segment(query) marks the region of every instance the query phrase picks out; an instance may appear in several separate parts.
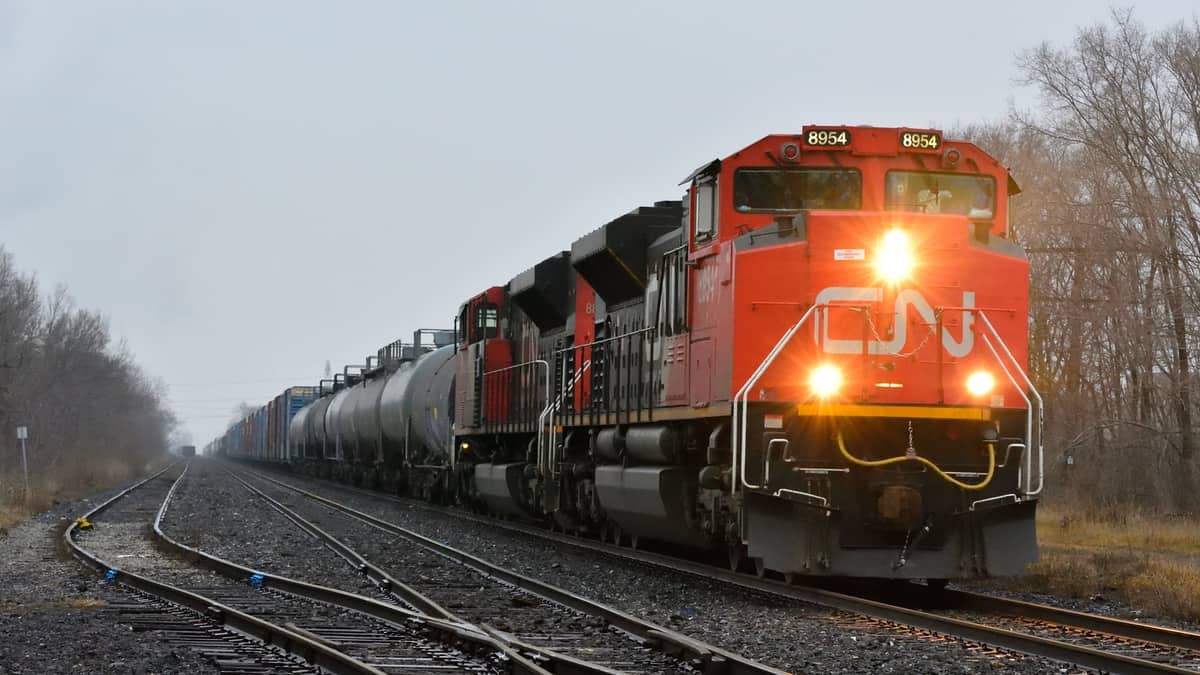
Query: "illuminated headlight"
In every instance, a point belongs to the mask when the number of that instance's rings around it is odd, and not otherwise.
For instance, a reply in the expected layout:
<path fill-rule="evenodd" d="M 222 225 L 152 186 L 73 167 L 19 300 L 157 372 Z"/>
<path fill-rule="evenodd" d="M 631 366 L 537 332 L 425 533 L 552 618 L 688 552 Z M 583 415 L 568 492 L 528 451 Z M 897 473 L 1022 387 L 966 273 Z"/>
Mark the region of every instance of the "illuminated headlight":
<path fill-rule="evenodd" d="M 899 229 L 892 229 L 884 234 L 877 249 L 874 263 L 876 271 L 880 278 L 889 283 L 895 284 L 908 278 L 914 266 L 914 259 L 911 244 L 907 233 Z"/>
<path fill-rule="evenodd" d="M 825 364 L 818 367 L 811 372 L 809 379 L 809 384 L 815 395 L 819 397 L 824 398 L 831 396 L 836 393 L 840 389 L 843 380 L 841 371 L 833 365 Z"/>
<path fill-rule="evenodd" d="M 995 383 L 994 377 L 989 373 L 985 371 L 976 371 L 967 378 L 966 385 L 968 392 L 974 396 L 983 396 L 991 392 L 994 387 Z"/>

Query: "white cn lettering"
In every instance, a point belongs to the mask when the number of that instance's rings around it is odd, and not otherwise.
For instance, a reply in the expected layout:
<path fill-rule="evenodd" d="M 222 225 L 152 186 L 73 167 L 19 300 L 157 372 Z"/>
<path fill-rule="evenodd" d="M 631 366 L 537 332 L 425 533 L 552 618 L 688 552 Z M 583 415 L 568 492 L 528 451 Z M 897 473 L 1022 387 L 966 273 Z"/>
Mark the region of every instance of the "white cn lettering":
<path fill-rule="evenodd" d="M 895 312 L 898 319 L 895 323 L 893 336 L 889 341 L 867 340 L 868 353 L 874 355 L 893 355 L 901 353 L 907 342 L 907 309 L 912 307 L 926 324 L 934 325 L 936 318 L 934 310 L 923 296 L 913 288 L 898 292 L 895 301 Z M 816 297 L 815 304 L 820 305 L 841 302 L 863 304 L 881 302 L 883 295 L 883 288 L 857 287 L 830 287 L 821 291 Z M 830 338 L 828 322 L 821 322 L 827 312 L 819 309 L 814 320 L 814 339 L 822 343 L 824 352 L 835 354 L 861 354 L 863 350 L 863 340 Z M 962 339 L 955 339 L 947 327 L 943 326 L 941 339 L 943 347 L 954 357 L 964 357 L 972 351 L 974 343 L 973 330 L 974 312 L 962 312 Z M 974 307 L 975 292 L 963 291 L 962 307 Z"/>

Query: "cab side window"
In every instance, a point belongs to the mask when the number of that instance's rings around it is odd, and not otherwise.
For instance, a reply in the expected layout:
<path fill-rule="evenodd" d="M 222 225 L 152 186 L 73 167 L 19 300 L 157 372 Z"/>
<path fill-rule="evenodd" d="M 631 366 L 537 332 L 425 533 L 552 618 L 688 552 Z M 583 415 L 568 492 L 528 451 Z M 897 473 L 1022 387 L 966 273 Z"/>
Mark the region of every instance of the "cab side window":
<path fill-rule="evenodd" d="M 496 305 L 491 303 L 481 303 L 476 307 L 475 314 L 474 340 L 497 338 L 499 333 L 498 326 L 498 310 Z"/>
<path fill-rule="evenodd" d="M 718 188 L 715 176 L 698 182 L 694 184 L 695 212 L 694 239 L 698 242 L 712 239 L 717 229 L 718 223 Z"/>

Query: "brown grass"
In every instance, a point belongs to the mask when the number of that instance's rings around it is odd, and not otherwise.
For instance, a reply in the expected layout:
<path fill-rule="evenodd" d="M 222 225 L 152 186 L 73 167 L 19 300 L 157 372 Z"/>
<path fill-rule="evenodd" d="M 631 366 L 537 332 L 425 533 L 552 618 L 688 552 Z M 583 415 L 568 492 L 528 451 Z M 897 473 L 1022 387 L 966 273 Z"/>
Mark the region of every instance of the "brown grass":
<path fill-rule="evenodd" d="M 65 601 L 66 606 L 76 609 L 97 609 L 106 607 L 108 603 L 104 600 L 92 598 L 70 598 Z"/>
<path fill-rule="evenodd" d="M 18 474 L 0 475 L 0 530 L 9 528 L 27 519 L 34 514 L 51 508 L 59 502 L 76 499 L 129 482 L 136 476 L 145 475 L 160 468 L 172 458 L 164 457 L 142 465 L 132 466 L 122 461 L 111 459 L 103 459 L 55 467 L 40 471 L 31 466 L 31 499 L 26 500 L 23 477 Z"/>
<path fill-rule="evenodd" d="M 1041 545 L 1076 550 L 1102 551 L 1114 549 L 1200 556 L 1200 517 L 1150 513 L 1146 511 L 1126 508 L 1086 509 L 1068 509 L 1060 506 L 1048 507 L 1039 507 L 1038 520 L 1038 534 Z"/>
<path fill-rule="evenodd" d="M 1143 572 L 1129 579 L 1127 586 L 1130 604 L 1145 608 L 1152 613 L 1192 621 L 1200 621 L 1200 569 L 1194 561 L 1185 562 L 1151 559 Z"/>
<path fill-rule="evenodd" d="M 1163 515 L 1128 509 L 1069 509 L 1062 507 L 1042 507 L 1038 516 L 1038 533 L 1042 559 L 1028 567 L 1025 576 L 1010 581 L 1010 588 L 1080 598 L 1099 595 L 1125 604 L 1146 615 L 1200 622 L 1200 518 Z"/>
<path fill-rule="evenodd" d="M 81 609 L 100 609 L 108 606 L 107 602 L 101 599 L 77 597 L 79 598 L 70 598 L 60 601 L 29 603 L 9 605 L 0 605 L 0 613 L 17 615 L 18 614 L 26 614 L 64 608 Z"/>
<path fill-rule="evenodd" d="M 30 512 L 24 506 L 11 504 L 0 504 L 0 530 L 5 530 L 21 522 L 30 516 Z"/>

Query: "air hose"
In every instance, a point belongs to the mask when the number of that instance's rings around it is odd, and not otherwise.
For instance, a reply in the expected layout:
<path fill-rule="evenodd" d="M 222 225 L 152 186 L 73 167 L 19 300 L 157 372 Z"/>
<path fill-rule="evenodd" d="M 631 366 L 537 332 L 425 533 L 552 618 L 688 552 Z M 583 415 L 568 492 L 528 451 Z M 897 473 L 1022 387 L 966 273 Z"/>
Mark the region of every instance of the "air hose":
<path fill-rule="evenodd" d="M 914 455 L 907 455 L 877 460 L 866 460 L 855 457 L 846 448 L 843 437 L 839 430 L 836 436 L 838 446 L 843 456 L 851 463 L 867 467 L 880 467 L 908 461 L 917 461 L 929 467 L 944 480 L 964 490 L 979 490 L 985 488 L 991 481 L 994 475 L 995 465 L 995 447 L 993 442 L 987 442 L 988 454 L 988 468 L 986 476 L 977 484 L 968 484 L 958 480 L 944 471 L 933 462 L 927 458 Z"/>

